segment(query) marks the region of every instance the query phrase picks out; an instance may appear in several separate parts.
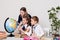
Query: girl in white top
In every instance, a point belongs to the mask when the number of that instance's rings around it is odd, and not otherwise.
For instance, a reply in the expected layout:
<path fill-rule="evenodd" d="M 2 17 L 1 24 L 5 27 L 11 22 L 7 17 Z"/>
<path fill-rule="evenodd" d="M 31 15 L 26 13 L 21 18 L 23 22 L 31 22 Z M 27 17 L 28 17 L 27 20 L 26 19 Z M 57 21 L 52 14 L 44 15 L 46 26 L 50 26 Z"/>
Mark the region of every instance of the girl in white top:
<path fill-rule="evenodd" d="M 23 22 L 19 24 L 19 26 L 18 30 L 22 32 L 21 33 L 25 34 L 29 36 L 30 36 L 31 32 L 31 28 L 29 24 L 30 24 L 30 18 L 27 16 L 23 16 L 22 21 Z"/>
<path fill-rule="evenodd" d="M 44 34 L 43 30 L 39 24 L 38 25 L 39 20 L 37 16 L 33 16 L 31 19 L 32 31 L 32 36 L 34 37 L 41 38 Z"/>

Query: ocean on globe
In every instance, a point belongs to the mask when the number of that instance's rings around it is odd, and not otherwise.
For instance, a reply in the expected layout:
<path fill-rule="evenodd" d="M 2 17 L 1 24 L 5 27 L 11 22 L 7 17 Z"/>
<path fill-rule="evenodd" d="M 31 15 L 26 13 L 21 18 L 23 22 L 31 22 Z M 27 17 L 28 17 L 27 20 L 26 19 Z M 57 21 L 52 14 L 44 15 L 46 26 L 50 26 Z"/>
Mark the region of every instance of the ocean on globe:
<path fill-rule="evenodd" d="M 17 23 L 16 20 L 15 20 L 12 18 L 7 18 L 5 21 L 4 26 L 5 30 L 9 33 L 10 33 L 14 32 L 17 27 Z"/>

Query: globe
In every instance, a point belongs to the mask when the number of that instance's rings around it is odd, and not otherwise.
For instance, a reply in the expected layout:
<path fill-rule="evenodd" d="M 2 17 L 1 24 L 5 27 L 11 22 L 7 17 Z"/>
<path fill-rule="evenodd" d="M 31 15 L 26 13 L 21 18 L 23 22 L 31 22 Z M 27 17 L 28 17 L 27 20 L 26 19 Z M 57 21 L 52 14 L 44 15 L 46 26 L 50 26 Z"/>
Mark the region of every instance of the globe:
<path fill-rule="evenodd" d="M 11 34 L 9 35 L 7 36 L 12 36 L 10 37 L 15 36 L 11 33 L 13 33 L 17 27 L 17 21 L 12 18 L 10 18 L 8 17 L 5 21 L 4 26 L 5 30 L 9 33 Z"/>

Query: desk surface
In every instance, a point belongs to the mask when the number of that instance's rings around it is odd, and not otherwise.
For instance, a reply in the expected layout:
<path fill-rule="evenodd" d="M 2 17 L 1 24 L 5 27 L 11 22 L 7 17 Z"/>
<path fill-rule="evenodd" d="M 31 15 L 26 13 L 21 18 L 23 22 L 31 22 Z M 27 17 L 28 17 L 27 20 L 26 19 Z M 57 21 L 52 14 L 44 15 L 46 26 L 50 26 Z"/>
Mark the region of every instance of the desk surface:
<path fill-rule="evenodd" d="M 23 38 L 19 38 L 13 37 L 8 37 L 4 39 L 0 39 L 1 40 L 23 40 Z M 43 40 L 53 40 L 50 38 L 46 38 Z"/>
<path fill-rule="evenodd" d="M 23 38 L 20 38 L 20 34 L 15 34 L 15 37 L 7 37 L 6 35 L 6 38 L 2 38 L 2 39 L 0 37 L 0 40 L 19 40 L 23 40 Z"/>
<path fill-rule="evenodd" d="M 12 37 L 8 37 L 4 39 L 1 40 L 23 40 L 23 38 L 18 38 Z"/>
<path fill-rule="evenodd" d="M 3 39 L 0 39 L 1 40 L 23 40 L 23 38 L 20 38 L 20 34 L 16 34 L 15 37 L 7 37 Z M 44 37 L 44 40 L 52 40 L 52 38 L 50 38 Z"/>

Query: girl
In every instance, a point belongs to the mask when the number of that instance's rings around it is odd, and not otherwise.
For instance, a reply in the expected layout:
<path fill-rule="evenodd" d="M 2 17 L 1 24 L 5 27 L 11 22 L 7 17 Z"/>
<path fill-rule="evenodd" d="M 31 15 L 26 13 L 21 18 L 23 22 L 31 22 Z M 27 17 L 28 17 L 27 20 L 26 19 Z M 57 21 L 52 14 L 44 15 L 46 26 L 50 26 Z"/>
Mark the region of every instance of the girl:
<path fill-rule="evenodd" d="M 25 34 L 29 36 L 30 36 L 31 30 L 31 28 L 29 24 L 30 24 L 30 20 L 29 16 L 25 15 L 24 17 L 23 15 L 22 21 L 19 25 L 19 29 L 17 30 L 21 31 L 21 34 Z"/>

